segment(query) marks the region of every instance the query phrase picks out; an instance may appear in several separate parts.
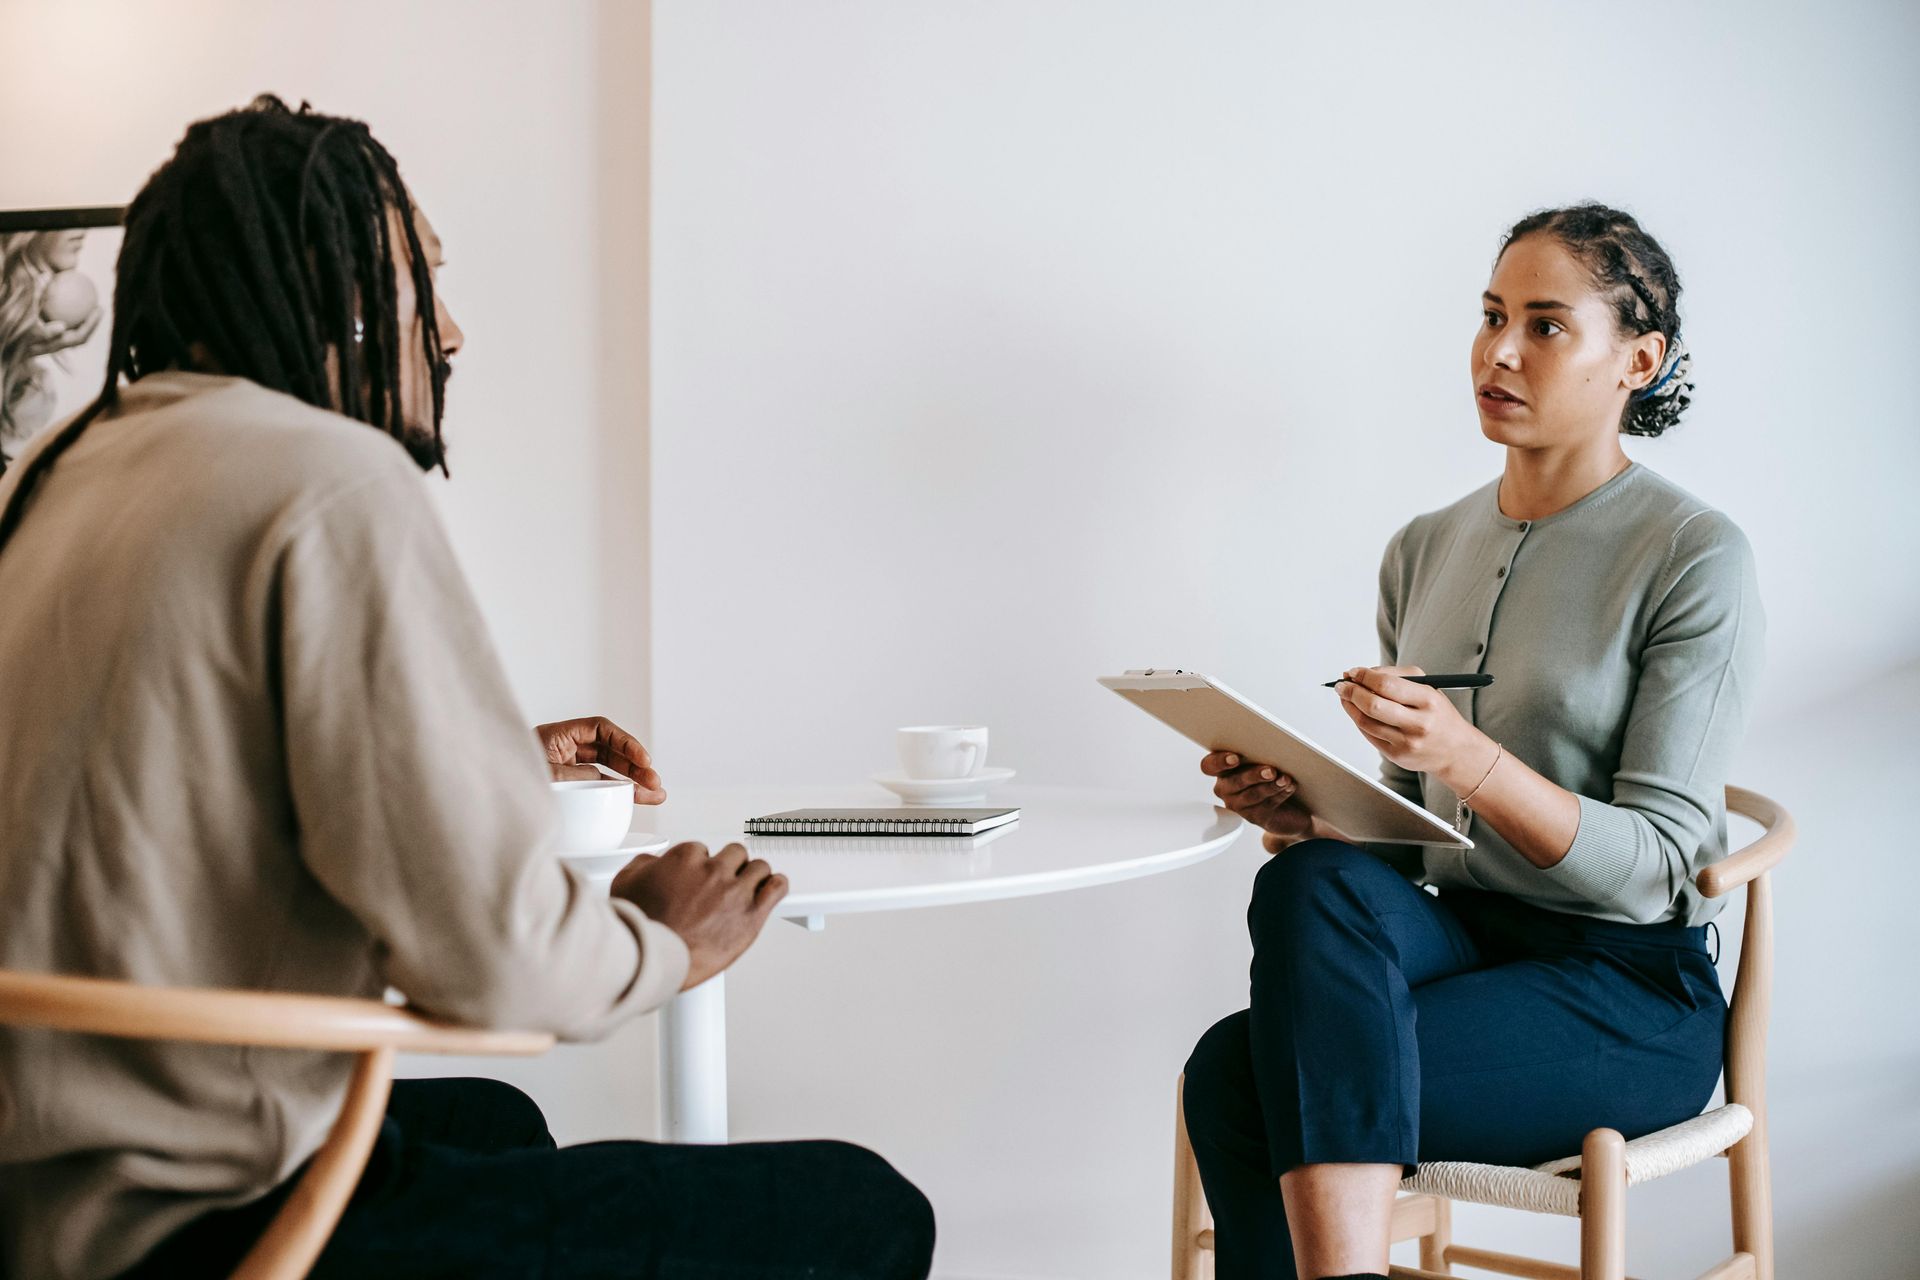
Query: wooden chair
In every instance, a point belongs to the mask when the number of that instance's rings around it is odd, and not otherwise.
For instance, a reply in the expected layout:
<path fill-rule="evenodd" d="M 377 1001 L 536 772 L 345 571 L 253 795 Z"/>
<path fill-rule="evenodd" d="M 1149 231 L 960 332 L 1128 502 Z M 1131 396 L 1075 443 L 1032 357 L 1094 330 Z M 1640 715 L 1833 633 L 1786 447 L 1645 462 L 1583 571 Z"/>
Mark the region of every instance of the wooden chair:
<path fill-rule="evenodd" d="M 347 1052 L 358 1058 L 340 1114 L 287 1201 L 235 1272 L 233 1280 L 294 1280 L 306 1276 L 337 1223 L 367 1161 L 385 1113 L 395 1054 L 401 1051 L 441 1054 L 536 1055 L 553 1046 L 551 1034 L 484 1030 L 441 1023 L 377 1001 L 246 991 L 154 988 L 116 981 L 0 971 L 0 1024 L 138 1039 Z"/>
<path fill-rule="evenodd" d="M 1725 1069 L 1725 1105 L 1674 1127 L 1628 1142 L 1614 1129 L 1597 1129 L 1586 1135 L 1581 1154 L 1528 1169 L 1460 1163 L 1423 1163 L 1404 1183 L 1392 1217 L 1392 1241 L 1419 1240 L 1420 1266 L 1389 1268 L 1393 1280 L 1440 1280 L 1457 1264 L 1533 1280 L 1625 1280 L 1625 1193 L 1627 1188 L 1723 1154 L 1729 1161 L 1733 1253 L 1698 1280 L 1775 1280 L 1765 1098 L 1765 1040 L 1770 1008 L 1773 953 L 1770 871 L 1787 855 L 1795 839 L 1795 823 L 1783 808 L 1756 793 L 1729 786 L 1727 808 L 1762 825 L 1761 837 L 1695 876 L 1701 893 L 1714 899 L 1746 884 L 1745 930 L 1731 1003 Z M 1451 1239 L 1451 1203 L 1458 1200 L 1578 1217 L 1581 1224 L 1581 1262 L 1575 1267 L 1456 1244 Z M 1213 1231 L 1176 1090 L 1173 1280 L 1198 1280 L 1212 1275 Z"/>

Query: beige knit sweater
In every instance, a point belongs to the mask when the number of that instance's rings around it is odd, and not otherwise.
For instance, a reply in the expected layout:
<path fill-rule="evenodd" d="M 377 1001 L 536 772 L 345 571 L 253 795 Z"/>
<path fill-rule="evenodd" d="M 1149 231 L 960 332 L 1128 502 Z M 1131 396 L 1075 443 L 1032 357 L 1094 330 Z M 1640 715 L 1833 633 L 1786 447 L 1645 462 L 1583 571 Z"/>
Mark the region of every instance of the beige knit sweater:
<path fill-rule="evenodd" d="M 114 977 L 145 983 L 375 996 L 391 983 L 422 1008 L 458 1020 L 592 1037 L 675 993 L 689 963 L 680 939 L 630 906 L 594 893 L 546 851 L 553 823 L 543 763 L 410 457 L 383 433 L 239 380 L 167 372 L 144 378 L 53 467 L 0 560 L 0 964 L 12 969 Z M 195 1214 L 252 1199 L 288 1177 L 316 1149 L 341 1099 L 352 1063 L 343 1055 L 131 1042 L 40 1031 L 0 1030 L 0 1221 L 8 1276 L 95 1279 L 119 1272 Z M 22 470 L 0 481 L 3 502 Z"/>

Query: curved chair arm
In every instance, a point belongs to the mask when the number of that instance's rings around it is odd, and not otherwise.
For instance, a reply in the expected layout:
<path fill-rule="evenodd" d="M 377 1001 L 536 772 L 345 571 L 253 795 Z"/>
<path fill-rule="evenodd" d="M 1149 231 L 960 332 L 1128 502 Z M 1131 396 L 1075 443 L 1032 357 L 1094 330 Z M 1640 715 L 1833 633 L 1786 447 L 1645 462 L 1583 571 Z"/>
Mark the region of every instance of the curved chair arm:
<path fill-rule="evenodd" d="M 252 991 L 147 987 L 116 980 L 0 971 L 0 1026 L 25 1026 L 137 1039 L 350 1052 L 359 1056 L 338 1118 L 277 1214 L 234 1273 L 235 1280 L 296 1280 L 307 1275 L 348 1203 L 377 1137 L 390 1089 L 395 1052 L 534 1056 L 553 1046 L 555 1036 L 542 1032 L 488 1030 L 449 1024 L 373 1000 Z"/>
<path fill-rule="evenodd" d="M 265 992 L 147 987 L 106 979 L 0 971 L 0 1023 L 140 1039 L 356 1052 L 384 1049 L 423 1053 L 491 1055 L 537 1055 L 552 1047 L 556 1038 L 548 1033 L 462 1027 L 372 1000 Z"/>
<path fill-rule="evenodd" d="M 1728 810 L 1755 821 L 1766 830 L 1760 838 L 1721 861 L 1700 871 L 1694 879 L 1702 894 L 1709 898 L 1716 898 L 1753 880 L 1779 863 L 1791 849 L 1797 834 L 1796 822 L 1787 811 L 1771 799 L 1743 788 L 1728 786 L 1726 792 Z"/>

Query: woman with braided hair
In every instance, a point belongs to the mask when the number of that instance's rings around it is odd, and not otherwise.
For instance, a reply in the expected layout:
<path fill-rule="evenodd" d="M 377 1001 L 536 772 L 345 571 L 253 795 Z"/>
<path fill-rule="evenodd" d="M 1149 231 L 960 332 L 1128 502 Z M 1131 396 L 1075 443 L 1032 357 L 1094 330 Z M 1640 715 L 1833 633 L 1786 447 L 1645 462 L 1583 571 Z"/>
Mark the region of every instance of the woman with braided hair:
<path fill-rule="evenodd" d="M 1346 714 L 1383 759 L 1384 783 L 1472 835 L 1472 850 L 1357 845 L 1302 804 L 1291 779 L 1270 765 L 1217 753 L 1201 762 L 1223 802 L 1262 829 L 1270 860 L 1257 877 L 1248 918 L 1253 944 L 1249 1008 L 1214 1025 L 1191 1053 L 1183 1086 L 1187 1125 L 1215 1222 L 1219 1280 L 1384 1276 L 1393 1196 L 1417 1161 L 1454 1160 L 1528 1166 L 1578 1151 L 1588 1130 L 1607 1125 L 1633 1138 L 1698 1114 L 1720 1073 L 1726 1010 L 1704 936 L 1719 904 L 1698 894 L 1692 875 L 1727 854 L 1724 784 L 1759 675 L 1763 623 L 1749 544 L 1730 519 L 1625 455 L 1620 435 L 1661 436 L 1686 410 L 1692 386 L 1678 312 L 1680 284 L 1669 257 L 1629 214 L 1592 204 L 1535 213 L 1512 227 L 1496 259 L 1469 362 L 1482 433 L 1507 450 L 1503 475 L 1444 509 L 1417 517 L 1390 539 L 1381 567 L 1378 623 L 1382 665 L 1349 669 L 1338 686 Z M 1444 693 L 1404 678 L 1429 671 L 1493 673 L 1485 689 Z"/>
<path fill-rule="evenodd" d="M 376 997 L 392 985 L 419 1008 L 453 1021 L 592 1039 L 724 970 L 751 944 L 787 887 L 763 861 L 690 843 L 631 862 L 606 896 L 557 859 L 550 779 L 605 765 L 632 780 L 640 804 L 665 799 L 644 747 L 600 716 L 527 729 L 420 477 L 444 463 L 444 389 L 463 336 L 435 289 L 441 242 L 366 125 L 268 99 L 193 126 L 127 210 L 105 383 L 92 406 L 32 444 L 0 485 L 0 967 L 155 984 Z M 364 1177 L 312 1273 L 319 1277 L 833 1277 L 925 1280 L 934 1243 L 925 1197 L 873 1152 L 830 1141 L 687 1147 L 616 1141 L 557 1148 L 535 1103 L 494 1080 L 398 1081 Z M 278 1211 L 342 1105 L 350 1056 L 0 1030 L 0 1273 L 65 1280 L 228 1275 Z"/>

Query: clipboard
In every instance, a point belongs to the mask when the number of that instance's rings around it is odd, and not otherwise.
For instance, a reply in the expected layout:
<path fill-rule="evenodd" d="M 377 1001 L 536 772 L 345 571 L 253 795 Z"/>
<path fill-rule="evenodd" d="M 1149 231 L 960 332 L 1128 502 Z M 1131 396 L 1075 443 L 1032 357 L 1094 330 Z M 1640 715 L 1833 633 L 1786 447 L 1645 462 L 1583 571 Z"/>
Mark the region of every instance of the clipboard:
<path fill-rule="evenodd" d="M 1270 764 L 1295 779 L 1298 797 L 1308 809 L 1355 840 L 1471 850 L 1473 842 L 1437 816 L 1400 796 L 1221 684 L 1201 674 L 1182 670 L 1144 669 L 1097 681 L 1208 751 L 1231 751 L 1250 762 Z"/>

